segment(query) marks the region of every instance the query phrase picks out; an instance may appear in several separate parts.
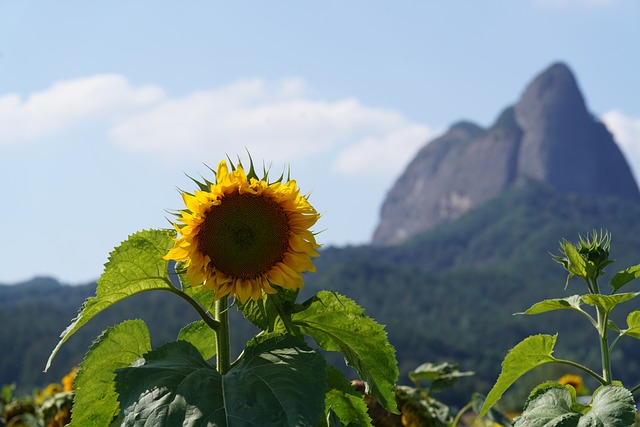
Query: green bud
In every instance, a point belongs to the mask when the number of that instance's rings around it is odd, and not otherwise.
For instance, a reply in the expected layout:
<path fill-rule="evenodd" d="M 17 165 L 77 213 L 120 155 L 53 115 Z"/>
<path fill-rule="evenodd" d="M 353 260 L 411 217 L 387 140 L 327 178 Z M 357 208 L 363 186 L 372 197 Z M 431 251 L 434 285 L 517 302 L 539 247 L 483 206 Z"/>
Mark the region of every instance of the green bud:
<path fill-rule="evenodd" d="M 565 240 L 560 243 L 560 247 L 561 255 L 552 255 L 552 258 L 563 266 L 569 273 L 567 281 L 573 276 L 581 277 L 586 280 L 594 280 L 604 274 L 604 268 L 615 261 L 609 259 L 611 235 L 606 231 L 602 231 L 598 232 L 594 230 L 592 233 L 585 236 L 579 236 L 579 243 L 573 244 Z"/>

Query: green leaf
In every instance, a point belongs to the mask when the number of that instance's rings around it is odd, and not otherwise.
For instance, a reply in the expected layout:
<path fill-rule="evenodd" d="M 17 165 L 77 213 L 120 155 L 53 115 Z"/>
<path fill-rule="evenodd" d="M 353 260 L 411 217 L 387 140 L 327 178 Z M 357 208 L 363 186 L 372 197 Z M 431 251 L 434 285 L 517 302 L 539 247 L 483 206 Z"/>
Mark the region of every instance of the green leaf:
<path fill-rule="evenodd" d="M 621 332 L 621 331 L 617 325 L 612 320 L 608 319 L 607 324 L 607 328 L 608 328 L 616 332 Z"/>
<path fill-rule="evenodd" d="M 579 295 L 574 295 L 566 298 L 550 299 L 539 302 L 535 304 L 525 311 L 517 314 L 525 314 L 530 315 L 543 313 L 555 310 L 565 309 L 576 310 L 582 312 L 580 308 L 582 301 L 582 297 Z"/>
<path fill-rule="evenodd" d="M 635 266 L 630 267 L 615 274 L 611 279 L 609 284 L 614 290 L 614 292 L 631 281 L 639 277 L 640 277 L 640 264 Z"/>
<path fill-rule="evenodd" d="M 131 296 L 147 291 L 159 289 L 167 289 L 172 286 L 169 279 L 167 270 L 168 261 L 161 259 L 173 246 L 170 232 L 165 230 L 147 230 L 136 233 L 131 236 L 111 253 L 103 274 L 99 279 L 95 297 L 88 298 L 84 303 L 77 316 L 67 328 L 62 332 L 60 340 L 52 352 L 46 364 L 45 371 L 49 368 L 55 355 L 68 338 L 96 315 L 116 303 Z"/>
<path fill-rule="evenodd" d="M 634 425 L 636 409 L 633 397 L 629 391 L 619 386 L 605 386 L 597 389 L 589 406 L 583 409 L 576 401 L 569 389 L 558 384 L 549 384 L 534 390 L 527 401 L 522 415 L 515 420 L 514 427 L 628 427 Z"/>
<path fill-rule="evenodd" d="M 635 402 L 631 392 L 624 388 L 619 386 L 605 386 L 596 390 L 591 405 L 591 410 L 585 414 L 578 425 L 578 427 L 589 427 L 593 426 L 604 427 L 626 427 L 634 425 L 636 412 Z"/>
<path fill-rule="evenodd" d="M 506 427 L 511 427 L 511 422 L 508 416 L 494 406 L 488 410 L 484 417 L 487 420 L 498 425 Z M 484 404 L 486 397 L 478 393 L 473 393 L 471 400 L 472 406 L 475 413 L 479 413 Z"/>
<path fill-rule="evenodd" d="M 587 276 L 586 265 L 586 261 L 580 254 L 574 245 L 567 241 L 563 241 L 562 245 L 565 253 L 569 261 L 567 269 L 572 275 L 579 277 L 586 278 Z"/>
<path fill-rule="evenodd" d="M 483 417 L 487 412 L 501 397 L 506 390 L 519 378 L 534 368 L 557 360 L 552 355 L 553 349 L 556 343 L 557 335 L 552 336 L 543 334 L 527 337 L 509 351 L 502 363 L 502 370 L 496 382 L 490 391 L 478 416 Z"/>
<path fill-rule="evenodd" d="M 630 313 L 627 317 L 627 323 L 628 329 L 621 331 L 623 335 L 627 335 L 635 338 L 640 339 L 640 308 L 639 310 L 635 310 Z"/>
<path fill-rule="evenodd" d="M 360 377 L 366 383 L 366 393 L 377 398 L 385 409 L 393 413 L 398 413 L 395 400 L 394 385 L 398 378 L 397 362 L 395 356 L 395 349 L 389 344 L 384 327 L 365 315 L 362 308 L 352 300 L 336 293 L 322 291 L 303 304 L 304 310 L 293 314 L 293 321 L 303 333 L 309 335 L 324 349 L 330 351 L 338 351 L 342 353 L 348 365 L 356 369 Z"/>
<path fill-rule="evenodd" d="M 119 408 L 115 386 L 115 369 L 127 367 L 136 360 L 151 349 L 149 332 L 143 320 L 127 320 L 113 327 L 107 329 L 91 346 L 82 363 L 79 371 L 75 379 L 75 394 L 70 427 L 97 426 L 108 426 L 119 412 Z"/>
<path fill-rule="evenodd" d="M 625 293 L 609 295 L 595 294 L 587 294 L 583 296 L 583 302 L 590 305 L 602 307 L 608 314 L 619 304 L 627 301 L 640 295 L 640 292 L 636 292 L 634 293 Z"/>
<path fill-rule="evenodd" d="M 341 423 L 345 425 L 353 424 L 365 427 L 372 427 L 372 421 L 367 412 L 367 406 L 364 401 L 364 396 L 360 393 L 356 391 L 349 381 L 347 381 L 343 373 L 334 367 L 329 365 L 327 368 L 327 380 L 328 390 L 325 397 L 325 412 L 333 411 L 338 417 Z"/>
<path fill-rule="evenodd" d="M 215 356 L 217 351 L 216 342 L 216 334 L 204 321 L 200 320 L 191 323 L 182 328 L 178 336 L 178 340 L 186 341 L 189 342 L 197 348 L 204 359 L 208 360 Z"/>
<path fill-rule="evenodd" d="M 261 330 L 269 332 L 286 332 L 293 335 L 299 335 L 300 333 L 296 326 L 293 324 L 291 319 L 295 301 L 298 294 L 298 290 L 292 290 L 276 286 L 277 293 L 273 294 L 267 294 L 264 299 L 260 299 L 256 301 L 249 300 L 241 306 L 241 310 L 246 318 Z"/>
<path fill-rule="evenodd" d="M 290 336 L 278 335 L 264 335 L 253 339 L 246 347 L 241 361 L 223 376 L 203 360 L 197 349 L 189 343 L 184 341 L 169 343 L 145 355 L 143 360 L 134 367 L 116 370 L 116 386 L 124 415 L 123 426 L 149 426 L 162 425 L 235 427 L 246 426 L 315 426 L 322 416 L 326 383 L 326 365 L 322 355 L 311 349 L 301 340 Z"/>
<path fill-rule="evenodd" d="M 554 383 L 540 386 L 533 390 L 526 403 L 522 415 L 514 420 L 514 427 L 577 427 L 581 414 L 577 412 L 572 412 L 573 400 L 570 390 L 559 384 Z"/>
<path fill-rule="evenodd" d="M 476 373 L 470 371 L 462 372 L 458 370 L 458 365 L 447 362 L 442 362 L 437 364 L 429 363 L 425 363 L 409 373 L 410 380 L 411 379 L 417 387 L 420 381 L 431 381 L 428 387 L 430 393 L 453 386 L 458 378 L 473 375 Z"/>

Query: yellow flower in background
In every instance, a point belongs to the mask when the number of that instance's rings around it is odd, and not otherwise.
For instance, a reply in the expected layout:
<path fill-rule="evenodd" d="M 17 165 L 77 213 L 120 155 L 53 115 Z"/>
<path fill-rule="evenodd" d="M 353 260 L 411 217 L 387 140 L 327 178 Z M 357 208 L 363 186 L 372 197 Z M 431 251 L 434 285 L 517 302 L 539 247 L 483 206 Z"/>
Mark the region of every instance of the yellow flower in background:
<path fill-rule="evenodd" d="M 576 394 L 580 392 L 584 386 L 583 380 L 581 376 L 572 374 L 566 374 L 560 378 L 558 382 L 563 385 L 567 385 L 568 384 L 572 386 L 576 390 Z"/>
<path fill-rule="evenodd" d="M 175 239 L 175 245 L 164 258 L 185 263 L 187 277 L 194 285 L 203 284 L 206 288 L 214 290 L 216 300 L 226 296 L 235 296 L 242 304 L 249 299 L 258 300 L 266 293 L 276 293 L 271 284 L 290 289 L 297 289 L 303 287 L 302 272 L 316 270 L 310 258 L 318 256 L 315 235 L 309 230 L 316 222 L 320 216 L 300 192 L 295 181 L 281 179 L 270 184 L 265 177 L 260 179 L 256 176 L 252 165 L 247 175 L 240 163 L 228 169 L 227 164 L 223 159 L 218 165 L 215 183 L 199 184 L 200 189 L 193 194 L 183 193 L 186 209 L 182 210 L 175 227 L 180 236 Z"/>
<path fill-rule="evenodd" d="M 53 396 L 63 391 L 63 388 L 61 384 L 51 383 L 42 390 L 35 390 L 35 398 L 34 400 L 37 405 L 41 405 L 44 401 Z"/>
<path fill-rule="evenodd" d="M 74 367 L 69 373 L 62 378 L 61 382 L 63 386 L 64 391 L 67 392 L 73 391 L 73 387 L 75 378 L 79 368 L 78 367 Z"/>

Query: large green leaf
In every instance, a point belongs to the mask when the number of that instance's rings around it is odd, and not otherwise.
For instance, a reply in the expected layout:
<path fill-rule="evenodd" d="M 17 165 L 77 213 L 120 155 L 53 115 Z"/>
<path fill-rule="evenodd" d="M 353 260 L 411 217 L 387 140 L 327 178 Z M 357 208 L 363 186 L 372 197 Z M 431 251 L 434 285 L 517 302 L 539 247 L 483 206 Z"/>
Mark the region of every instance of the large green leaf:
<path fill-rule="evenodd" d="M 553 349 L 558 335 L 553 336 L 540 334 L 528 337 L 523 340 L 509 351 L 502 363 L 502 370 L 496 382 L 487 397 L 478 416 L 483 417 L 487 412 L 501 397 L 506 390 L 519 378 L 534 368 L 545 364 L 555 362 L 557 359 L 552 356 Z"/>
<path fill-rule="evenodd" d="M 389 344 L 384 327 L 365 315 L 362 308 L 356 304 L 353 300 L 333 292 L 322 291 L 303 304 L 304 309 L 293 314 L 293 323 L 300 327 L 302 332 L 312 337 L 325 350 L 341 352 L 349 366 L 355 368 L 366 385 L 366 393 L 379 399 L 384 408 L 393 413 L 398 413 L 395 400 L 394 385 L 398 378 L 397 362 L 395 356 L 395 349 Z"/>
<path fill-rule="evenodd" d="M 302 341 L 294 337 L 281 335 L 264 335 L 250 341 L 239 364 L 232 368 L 223 376 L 203 360 L 197 349 L 187 342 L 181 341 L 167 344 L 145 355 L 143 361 L 134 367 L 116 370 L 116 387 L 124 414 L 123 426 L 211 426 L 224 427 L 257 426 L 315 426 L 322 416 L 326 386 L 326 364 L 322 355 L 311 349 Z"/>
<path fill-rule="evenodd" d="M 629 390 L 619 386 L 605 386 L 596 391 L 590 406 L 591 410 L 585 414 L 578 425 L 578 427 L 625 427 L 634 425 L 636 412 L 636 408 L 633 396 Z"/>
<path fill-rule="evenodd" d="M 595 294 L 587 294 L 583 296 L 583 302 L 590 305 L 602 307 L 608 314 L 619 304 L 627 301 L 640 295 L 640 292 L 635 292 L 633 293 L 625 293 L 609 295 Z"/>
<path fill-rule="evenodd" d="M 216 340 L 216 333 L 202 320 L 198 320 L 187 325 L 181 329 L 178 336 L 178 340 L 187 341 L 189 342 L 197 348 L 204 359 L 208 360 L 215 356 L 217 351 Z"/>
<path fill-rule="evenodd" d="M 49 368 L 53 359 L 62 345 L 81 327 L 103 310 L 124 299 L 143 292 L 159 289 L 168 289 L 172 286 L 169 279 L 167 270 L 168 261 L 161 259 L 174 244 L 169 231 L 161 230 L 146 230 L 134 234 L 111 252 L 103 274 L 99 279 L 95 297 L 88 298 L 84 303 L 77 316 L 67 328 L 62 332 L 60 340 L 52 352 L 46 364 L 45 371 Z"/>
<path fill-rule="evenodd" d="M 96 426 L 94 427 L 109 426 L 119 411 L 119 406 L 114 382 L 115 376 L 114 369 L 127 367 L 136 360 L 151 349 L 149 332 L 143 320 L 127 320 L 113 327 L 107 329 L 90 348 L 82 363 L 75 380 L 75 393 L 71 427 Z"/>
<path fill-rule="evenodd" d="M 640 265 L 636 265 L 628 268 L 617 273 L 611 278 L 610 282 L 610 286 L 616 291 L 631 281 L 639 277 L 640 277 Z"/>
<path fill-rule="evenodd" d="M 573 402 L 573 398 L 570 391 L 560 384 L 555 383 L 553 384 L 546 384 L 535 389 L 531 394 L 526 402 L 522 415 L 514 420 L 514 427 L 577 427 L 581 414 L 577 412 L 572 411 Z"/>
<path fill-rule="evenodd" d="M 325 399 L 325 412 L 332 411 L 336 414 L 343 425 L 358 425 L 364 427 L 372 427 L 371 420 L 368 414 L 366 405 L 364 401 L 364 396 L 355 389 L 346 379 L 343 373 L 336 368 L 329 365 L 327 371 L 327 381 L 328 389 Z"/>
<path fill-rule="evenodd" d="M 522 415 L 515 420 L 514 427 L 628 427 L 634 425 L 636 411 L 633 397 L 631 393 L 623 387 L 615 386 L 605 386 L 598 389 L 595 394 L 589 407 L 584 408 L 576 403 L 574 395 L 565 387 L 558 384 L 551 384 L 540 388 L 534 391 L 527 401 Z"/>

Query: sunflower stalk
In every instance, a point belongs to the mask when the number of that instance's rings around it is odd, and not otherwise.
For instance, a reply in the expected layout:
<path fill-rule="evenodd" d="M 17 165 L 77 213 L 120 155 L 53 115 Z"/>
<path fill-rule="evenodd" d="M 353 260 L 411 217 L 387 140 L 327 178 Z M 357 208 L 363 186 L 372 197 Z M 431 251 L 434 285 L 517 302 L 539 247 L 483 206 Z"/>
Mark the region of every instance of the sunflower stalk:
<path fill-rule="evenodd" d="M 596 308 L 597 312 L 596 327 L 599 337 L 601 354 L 602 374 L 604 381 L 603 385 L 611 384 L 612 378 L 610 355 L 611 347 L 609 346 L 608 331 L 608 326 L 607 326 L 609 318 L 608 314 L 603 307 L 597 306 Z M 590 292 L 594 294 L 600 294 L 600 291 L 597 279 L 598 272 L 593 277 L 585 276 L 585 281 Z"/>
<path fill-rule="evenodd" d="M 230 340 L 228 314 L 228 306 L 226 297 L 223 297 L 215 302 L 215 319 L 218 323 L 219 327 L 216 331 L 216 344 L 217 348 L 216 359 L 216 367 L 220 375 L 224 375 L 230 368 Z"/>

